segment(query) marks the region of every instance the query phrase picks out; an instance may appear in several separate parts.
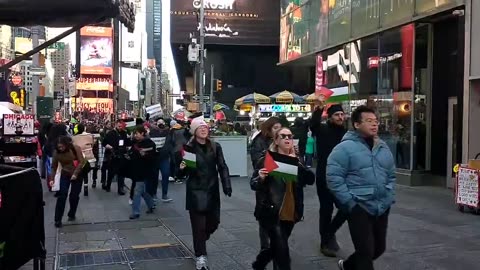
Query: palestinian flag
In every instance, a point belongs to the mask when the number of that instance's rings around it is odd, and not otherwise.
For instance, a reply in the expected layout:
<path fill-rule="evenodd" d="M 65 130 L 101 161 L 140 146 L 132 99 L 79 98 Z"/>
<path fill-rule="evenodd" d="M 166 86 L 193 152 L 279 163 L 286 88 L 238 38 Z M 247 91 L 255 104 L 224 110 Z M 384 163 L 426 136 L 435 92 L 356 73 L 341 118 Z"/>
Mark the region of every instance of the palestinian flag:
<path fill-rule="evenodd" d="M 193 150 L 186 146 L 185 147 L 182 152 L 183 159 L 187 166 L 187 167 L 192 168 L 196 168 L 196 155 Z"/>
<path fill-rule="evenodd" d="M 127 121 L 125 122 L 126 126 L 125 125 L 126 130 L 130 132 L 130 133 L 134 133 L 133 132 L 135 129 L 136 125 L 136 121 L 134 120 L 132 121 Z"/>
<path fill-rule="evenodd" d="M 294 157 L 284 155 L 274 152 L 268 151 L 265 158 L 264 163 L 264 168 L 269 171 L 269 175 L 276 177 L 281 178 L 285 181 L 289 181 L 296 182 L 298 173 L 298 159 Z"/>

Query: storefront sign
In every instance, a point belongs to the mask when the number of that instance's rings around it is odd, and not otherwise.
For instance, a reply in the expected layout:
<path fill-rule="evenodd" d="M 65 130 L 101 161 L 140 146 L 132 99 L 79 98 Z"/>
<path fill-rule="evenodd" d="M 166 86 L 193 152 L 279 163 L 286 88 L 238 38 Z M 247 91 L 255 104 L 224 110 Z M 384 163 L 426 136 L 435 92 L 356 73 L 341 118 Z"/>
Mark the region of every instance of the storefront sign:
<path fill-rule="evenodd" d="M 11 90 L 9 94 L 10 96 L 10 102 L 23 108 L 25 108 L 25 90 L 23 89 L 18 89 L 16 90 Z"/>
<path fill-rule="evenodd" d="M 34 135 L 34 123 L 35 119 L 33 114 L 4 114 L 4 135 Z"/>
<path fill-rule="evenodd" d="M 306 113 L 311 112 L 311 106 L 308 104 L 299 104 L 297 105 L 259 105 L 257 110 L 261 113 L 266 112 L 301 112 Z"/>
<path fill-rule="evenodd" d="M 204 0 L 204 4 L 203 4 L 205 9 L 220 10 L 233 10 L 233 5 L 235 1 L 236 0 Z M 199 0 L 193 0 L 193 6 L 196 10 L 201 8 L 201 1 Z"/>
<path fill-rule="evenodd" d="M 112 99 L 104 98 L 82 98 L 82 100 L 77 99 L 78 105 L 74 103 L 72 103 L 72 108 L 76 111 L 88 111 L 94 113 L 113 113 L 113 101 Z"/>
<path fill-rule="evenodd" d="M 457 179 L 456 194 L 456 203 L 462 205 L 474 207 L 478 207 L 479 203 L 479 175 L 477 170 L 475 170 L 464 168 L 460 168 Z"/>
<path fill-rule="evenodd" d="M 76 88 L 79 90 L 84 90 L 101 91 L 105 91 L 107 90 L 112 92 L 113 90 L 113 84 L 111 80 L 109 79 L 90 79 L 92 78 L 86 79 L 82 79 L 82 78 L 77 80 L 76 84 Z"/>

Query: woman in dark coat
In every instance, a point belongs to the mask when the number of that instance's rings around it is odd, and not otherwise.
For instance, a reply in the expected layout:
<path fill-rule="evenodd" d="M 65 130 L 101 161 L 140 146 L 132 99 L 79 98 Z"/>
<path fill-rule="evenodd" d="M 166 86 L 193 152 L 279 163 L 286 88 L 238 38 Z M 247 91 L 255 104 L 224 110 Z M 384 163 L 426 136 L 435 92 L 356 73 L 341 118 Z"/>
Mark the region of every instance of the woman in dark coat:
<path fill-rule="evenodd" d="M 288 240 L 296 222 L 302 221 L 304 209 L 303 200 L 303 188 L 307 185 L 313 185 L 315 182 L 315 176 L 313 172 L 304 167 L 298 158 L 293 143 L 293 133 L 287 128 L 282 128 L 275 134 L 274 141 L 269 150 L 278 156 L 289 161 L 290 166 L 298 166 L 297 175 L 293 177 L 296 180 L 288 179 L 281 175 L 274 174 L 266 168 L 256 169 L 251 180 L 251 188 L 256 191 L 256 197 L 255 216 L 261 226 L 267 233 L 271 244 L 269 250 L 262 249 L 257 257 L 257 260 L 253 263 L 252 268 L 256 270 L 264 270 L 272 259 L 279 270 L 290 270 L 290 258 L 289 251 Z M 258 162 L 263 164 L 265 157 Z"/>
<path fill-rule="evenodd" d="M 207 259 L 206 242 L 216 230 L 220 222 L 220 186 L 218 177 L 220 174 L 220 179 L 222 183 L 223 193 L 230 197 L 232 193 L 232 189 L 229 174 L 229 170 L 226 164 L 220 144 L 213 142 L 209 139 L 209 128 L 202 118 L 195 118 L 190 125 L 190 131 L 193 137 L 185 147 L 185 155 L 180 167 L 180 175 L 187 176 L 186 189 L 186 209 L 190 212 L 190 216 L 196 260 L 196 269 L 201 270 L 208 270 Z"/>

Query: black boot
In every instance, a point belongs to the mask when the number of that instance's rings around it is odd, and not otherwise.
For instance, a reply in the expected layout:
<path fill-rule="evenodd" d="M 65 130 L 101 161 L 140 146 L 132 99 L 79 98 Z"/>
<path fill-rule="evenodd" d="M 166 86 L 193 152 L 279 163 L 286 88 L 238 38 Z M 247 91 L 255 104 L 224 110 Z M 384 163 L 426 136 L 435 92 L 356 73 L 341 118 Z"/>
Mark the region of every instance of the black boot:
<path fill-rule="evenodd" d="M 339 250 L 340 249 L 335 237 L 332 237 L 327 240 L 323 241 L 322 240 L 321 249 L 322 254 L 328 257 L 336 257 Z"/>
<path fill-rule="evenodd" d="M 93 180 L 92 184 L 92 188 L 95 189 L 97 185 L 97 184 L 96 180 Z"/>
<path fill-rule="evenodd" d="M 268 264 L 272 259 L 272 253 L 270 249 L 262 249 L 256 258 L 256 261 L 252 263 L 252 268 L 255 270 L 265 270 Z"/>
<path fill-rule="evenodd" d="M 88 196 L 88 185 L 84 185 L 84 196 Z"/>

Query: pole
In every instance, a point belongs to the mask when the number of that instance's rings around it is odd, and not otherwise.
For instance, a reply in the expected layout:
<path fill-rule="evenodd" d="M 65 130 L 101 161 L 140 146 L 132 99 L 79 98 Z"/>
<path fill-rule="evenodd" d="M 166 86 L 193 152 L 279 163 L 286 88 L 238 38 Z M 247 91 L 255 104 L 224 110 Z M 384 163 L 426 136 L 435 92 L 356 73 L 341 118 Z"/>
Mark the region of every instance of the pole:
<path fill-rule="evenodd" d="M 67 105 L 66 101 L 67 97 L 67 93 L 65 92 L 67 92 L 66 81 L 68 75 L 66 73 L 63 78 L 63 84 L 64 82 L 63 89 L 63 99 L 64 115 L 64 119 L 67 119 Z"/>
<path fill-rule="evenodd" d="M 120 49 L 120 45 L 121 39 L 120 35 L 121 31 L 121 27 L 118 19 L 114 19 L 113 22 L 113 80 L 115 83 L 114 87 L 113 100 L 113 108 L 112 121 L 116 121 L 118 112 L 119 91 L 121 87 L 120 62 L 121 58 Z"/>
<path fill-rule="evenodd" d="M 37 116 L 37 98 L 39 94 L 40 90 L 40 86 L 39 77 L 38 75 L 32 75 L 32 96 L 33 114 Z M 32 47 L 36 49 L 39 45 L 39 34 L 40 30 L 38 26 L 34 26 L 31 30 L 32 38 Z M 40 62 L 39 54 L 38 52 L 33 55 L 32 62 L 32 66 L 35 68 L 39 68 Z"/>
<path fill-rule="evenodd" d="M 214 86 L 214 66 L 212 63 L 211 67 L 211 71 L 210 72 L 211 76 L 210 81 L 210 119 L 213 119 L 213 108 L 214 102 L 213 98 Z"/>
<path fill-rule="evenodd" d="M 205 17 L 204 0 L 201 0 L 200 3 L 200 56 L 200 60 L 199 81 L 199 86 L 200 108 L 202 112 L 205 112 L 204 101 L 204 74 L 205 74 L 204 70 L 205 50 L 204 46 L 205 40 L 204 23 Z"/>

